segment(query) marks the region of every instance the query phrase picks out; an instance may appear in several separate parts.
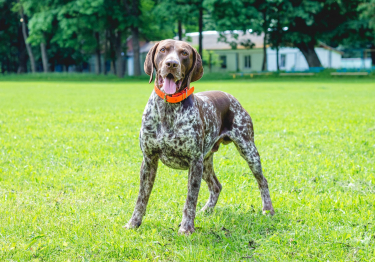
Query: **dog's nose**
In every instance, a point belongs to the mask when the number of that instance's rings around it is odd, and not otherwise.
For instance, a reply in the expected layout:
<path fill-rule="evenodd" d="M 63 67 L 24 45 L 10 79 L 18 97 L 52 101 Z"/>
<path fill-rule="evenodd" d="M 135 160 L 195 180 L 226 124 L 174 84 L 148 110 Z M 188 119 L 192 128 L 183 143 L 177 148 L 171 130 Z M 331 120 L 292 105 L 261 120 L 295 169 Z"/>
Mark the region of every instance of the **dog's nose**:
<path fill-rule="evenodd" d="M 166 62 L 166 66 L 169 68 L 177 68 L 177 67 L 179 64 L 179 62 L 175 60 L 169 60 L 167 61 Z"/>

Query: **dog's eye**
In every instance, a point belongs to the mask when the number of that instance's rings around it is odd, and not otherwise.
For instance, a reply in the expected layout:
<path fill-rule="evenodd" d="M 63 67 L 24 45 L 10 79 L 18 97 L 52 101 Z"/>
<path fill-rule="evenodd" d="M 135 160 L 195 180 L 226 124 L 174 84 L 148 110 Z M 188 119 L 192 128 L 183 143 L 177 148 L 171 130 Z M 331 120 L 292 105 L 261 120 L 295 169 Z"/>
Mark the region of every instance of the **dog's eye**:
<path fill-rule="evenodd" d="M 160 51 L 161 53 L 165 53 L 165 48 L 161 48 Z"/>
<path fill-rule="evenodd" d="M 189 54 L 185 51 L 183 51 L 182 54 L 183 56 L 187 56 Z"/>

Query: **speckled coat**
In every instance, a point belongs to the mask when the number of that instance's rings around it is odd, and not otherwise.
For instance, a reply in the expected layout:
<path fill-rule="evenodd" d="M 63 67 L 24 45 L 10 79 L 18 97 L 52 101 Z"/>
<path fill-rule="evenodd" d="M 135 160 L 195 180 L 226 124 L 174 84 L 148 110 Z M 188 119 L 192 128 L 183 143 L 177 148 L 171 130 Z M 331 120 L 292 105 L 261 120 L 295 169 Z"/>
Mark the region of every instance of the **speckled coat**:
<path fill-rule="evenodd" d="M 168 167 L 176 169 L 189 170 L 188 191 L 179 232 L 187 234 L 194 232 L 194 220 L 196 213 L 196 206 L 202 177 L 206 182 L 210 191 L 210 196 L 203 210 L 213 209 L 216 204 L 222 187 L 214 173 L 213 164 L 213 155 L 219 148 L 220 144 L 234 143 L 241 155 L 247 162 L 258 183 L 261 194 L 264 213 L 268 210 L 270 214 L 274 214 L 266 178 L 263 176 L 259 154 L 255 146 L 252 121 L 248 113 L 232 95 L 219 91 L 211 91 L 194 94 L 179 103 L 168 103 L 160 97 L 153 91 L 149 99 L 143 114 L 142 123 L 139 139 L 143 157 L 140 175 L 140 189 L 134 212 L 126 227 L 131 228 L 140 226 L 142 221 L 155 178 L 159 160 Z M 155 81 L 156 86 L 160 82 L 161 72 L 165 63 L 168 59 L 168 55 L 158 55 L 158 50 L 162 48 L 170 53 L 174 51 L 178 55 L 181 50 L 189 50 L 189 57 L 180 59 L 178 63 L 186 65 L 180 68 L 178 73 L 186 77 L 182 81 L 182 86 L 189 86 L 191 82 L 198 80 L 203 74 L 203 69 L 200 57 L 196 50 L 184 42 L 171 40 L 165 40 L 155 45 L 150 51 L 145 61 L 145 70 L 151 77 L 151 83 L 154 67 L 157 73 Z"/>

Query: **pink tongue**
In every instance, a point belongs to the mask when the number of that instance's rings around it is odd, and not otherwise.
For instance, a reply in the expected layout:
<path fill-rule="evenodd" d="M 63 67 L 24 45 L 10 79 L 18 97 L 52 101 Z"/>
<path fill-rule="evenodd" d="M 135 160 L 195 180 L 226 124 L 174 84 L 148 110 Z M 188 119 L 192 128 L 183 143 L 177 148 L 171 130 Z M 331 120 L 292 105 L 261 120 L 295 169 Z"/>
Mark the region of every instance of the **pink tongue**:
<path fill-rule="evenodd" d="M 176 84 L 173 79 L 167 78 L 167 76 L 164 80 L 163 88 L 165 92 L 165 93 L 169 94 L 173 94 L 175 93 L 177 88 L 176 85 Z"/>

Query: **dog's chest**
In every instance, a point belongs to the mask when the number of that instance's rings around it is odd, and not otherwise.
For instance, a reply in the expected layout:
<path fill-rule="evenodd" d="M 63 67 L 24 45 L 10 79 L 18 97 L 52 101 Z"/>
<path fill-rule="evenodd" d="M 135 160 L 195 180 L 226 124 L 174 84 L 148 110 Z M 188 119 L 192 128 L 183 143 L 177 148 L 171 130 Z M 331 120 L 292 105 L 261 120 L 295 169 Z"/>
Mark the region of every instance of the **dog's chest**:
<path fill-rule="evenodd" d="M 188 163 L 190 159 L 200 155 L 202 151 L 201 138 L 203 132 L 198 110 L 194 105 L 185 108 L 178 104 L 167 104 L 152 95 L 149 100 L 144 112 L 142 120 L 142 125 L 140 135 L 140 144 L 142 151 L 146 154 L 158 154 L 163 163 L 173 168 L 183 169 L 188 168 Z"/>

